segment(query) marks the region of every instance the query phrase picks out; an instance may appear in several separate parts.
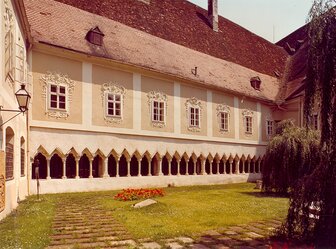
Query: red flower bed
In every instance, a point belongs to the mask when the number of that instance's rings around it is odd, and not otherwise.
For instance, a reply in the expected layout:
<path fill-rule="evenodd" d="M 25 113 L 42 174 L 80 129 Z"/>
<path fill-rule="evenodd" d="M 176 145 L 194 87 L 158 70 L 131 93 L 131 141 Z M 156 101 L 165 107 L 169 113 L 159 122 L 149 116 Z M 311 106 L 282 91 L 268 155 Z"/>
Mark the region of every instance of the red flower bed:
<path fill-rule="evenodd" d="M 165 195 L 165 194 L 163 189 L 124 189 L 116 195 L 114 197 L 115 200 L 128 201 L 142 199 L 146 199 L 154 197 L 160 197 Z"/>

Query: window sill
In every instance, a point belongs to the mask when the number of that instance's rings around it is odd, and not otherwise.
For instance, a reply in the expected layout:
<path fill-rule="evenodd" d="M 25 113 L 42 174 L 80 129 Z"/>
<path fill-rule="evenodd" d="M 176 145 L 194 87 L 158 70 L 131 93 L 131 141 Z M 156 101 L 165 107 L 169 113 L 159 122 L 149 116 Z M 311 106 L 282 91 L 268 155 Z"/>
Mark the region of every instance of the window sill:
<path fill-rule="evenodd" d="M 15 180 L 14 179 L 14 177 L 10 177 L 12 178 L 6 178 L 6 182 L 9 181 Z"/>

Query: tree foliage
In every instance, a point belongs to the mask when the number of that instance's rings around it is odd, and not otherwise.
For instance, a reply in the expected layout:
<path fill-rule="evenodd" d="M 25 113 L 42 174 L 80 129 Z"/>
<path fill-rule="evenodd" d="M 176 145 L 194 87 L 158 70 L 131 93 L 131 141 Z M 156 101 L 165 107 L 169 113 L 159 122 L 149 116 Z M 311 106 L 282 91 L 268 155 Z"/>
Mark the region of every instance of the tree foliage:
<path fill-rule="evenodd" d="M 309 124 L 313 105 L 317 103 L 319 107 L 321 116 L 321 135 L 319 147 L 321 156 L 320 162 L 314 171 L 310 174 L 300 179 L 293 189 L 290 198 L 290 206 L 286 223 L 283 228 L 285 233 L 290 237 L 296 237 L 307 240 L 312 239 L 318 247 L 327 248 L 336 248 L 336 13 L 336 0 L 315 0 L 310 13 L 310 19 L 308 36 L 309 48 L 306 83 L 304 114 L 307 126 Z M 312 217 L 313 210 L 318 212 L 318 217 Z"/>
<path fill-rule="evenodd" d="M 316 131 L 295 126 L 292 120 L 286 120 L 281 122 L 277 126 L 276 133 L 268 145 L 265 158 L 263 172 L 263 190 L 270 192 L 275 192 L 283 194 L 288 194 L 300 178 L 311 173 L 318 163 L 319 157 L 319 135 Z"/>

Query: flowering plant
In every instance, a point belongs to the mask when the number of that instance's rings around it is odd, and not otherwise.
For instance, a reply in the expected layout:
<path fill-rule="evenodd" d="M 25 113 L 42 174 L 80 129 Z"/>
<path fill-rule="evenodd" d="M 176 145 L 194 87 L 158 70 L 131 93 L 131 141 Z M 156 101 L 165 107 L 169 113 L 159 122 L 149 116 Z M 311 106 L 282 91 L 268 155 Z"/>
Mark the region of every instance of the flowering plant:
<path fill-rule="evenodd" d="M 114 200 L 127 201 L 142 199 L 146 199 L 148 198 L 164 196 L 165 194 L 163 189 L 123 189 L 123 190 L 114 196 Z"/>

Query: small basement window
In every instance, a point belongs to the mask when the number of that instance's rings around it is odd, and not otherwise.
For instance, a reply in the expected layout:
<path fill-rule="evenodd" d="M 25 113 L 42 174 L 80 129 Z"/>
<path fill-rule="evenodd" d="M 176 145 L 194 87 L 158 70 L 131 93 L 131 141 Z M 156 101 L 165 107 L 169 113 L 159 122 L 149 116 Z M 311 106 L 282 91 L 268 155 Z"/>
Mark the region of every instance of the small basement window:
<path fill-rule="evenodd" d="M 102 46 L 103 42 L 103 37 L 105 36 L 98 27 L 96 27 L 92 29 L 87 33 L 86 38 L 89 42 L 93 44 L 98 46 Z"/>
<path fill-rule="evenodd" d="M 256 90 L 260 91 L 261 80 L 257 75 L 256 77 L 252 77 L 250 80 L 251 86 Z"/>

